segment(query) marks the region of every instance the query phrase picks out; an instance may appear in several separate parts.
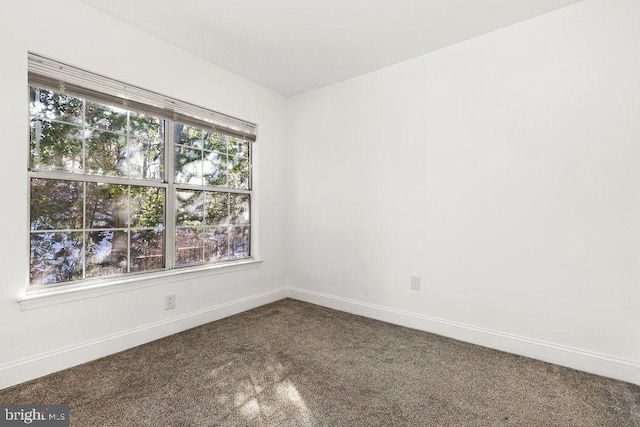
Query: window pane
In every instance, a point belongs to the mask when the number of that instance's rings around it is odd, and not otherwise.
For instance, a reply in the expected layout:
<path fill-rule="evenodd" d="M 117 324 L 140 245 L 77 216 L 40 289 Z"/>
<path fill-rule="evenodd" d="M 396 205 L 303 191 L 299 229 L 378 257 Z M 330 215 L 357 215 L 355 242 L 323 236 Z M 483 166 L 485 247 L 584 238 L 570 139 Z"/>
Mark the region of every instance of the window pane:
<path fill-rule="evenodd" d="M 207 229 L 205 233 L 203 233 L 202 239 L 204 243 L 205 257 L 205 261 L 216 261 L 226 259 L 228 259 L 228 227 L 220 227 L 213 229 Z"/>
<path fill-rule="evenodd" d="M 73 232 L 71 233 L 32 233 L 30 241 L 30 283 L 33 285 L 42 285 L 68 281 L 82 278 L 82 232 Z"/>
<path fill-rule="evenodd" d="M 248 141 L 235 137 L 228 137 L 228 151 L 230 155 L 238 156 L 243 157 L 248 157 L 249 153 L 249 145 Z"/>
<path fill-rule="evenodd" d="M 234 188 L 249 189 L 249 159 L 245 158 L 230 156 L 229 158 L 228 171 L 229 169 L 228 186 Z"/>
<path fill-rule="evenodd" d="M 231 224 L 236 225 L 246 225 L 250 223 L 250 213 L 249 209 L 250 205 L 250 196 L 246 194 L 231 194 L 230 197 L 230 218 Z"/>
<path fill-rule="evenodd" d="M 176 144 L 186 145 L 198 148 L 202 148 L 202 140 L 205 133 L 202 129 L 197 128 L 190 126 L 176 123 L 174 128 L 175 132 L 175 138 Z"/>
<path fill-rule="evenodd" d="M 203 220 L 203 195 L 201 191 L 178 191 L 176 194 L 176 224 L 179 226 L 192 226 L 201 225 Z"/>
<path fill-rule="evenodd" d="M 200 238 L 201 230 L 194 228 L 178 228 L 176 234 L 176 265 L 185 265 L 203 262 L 203 244 Z"/>
<path fill-rule="evenodd" d="M 34 87 L 30 87 L 30 115 L 33 117 L 39 117 L 54 120 L 62 121 L 79 124 L 83 124 L 83 102 L 81 99 L 61 94 L 48 90 Z"/>
<path fill-rule="evenodd" d="M 227 136 L 223 135 L 216 132 L 206 132 L 204 136 L 203 148 L 207 150 L 216 151 L 222 153 L 227 153 Z"/>
<path fill-rule="evenodd" d="M 127 175 L 127 162 L 126 164 L 127 140 L 126 135 L 123 135 L 110 132 L 93 130 L 87 132 L 87 138 L 85 138 L 86 154 L 85 168 L 88 173 L 100 175 L 123 176 Z"/>
<path fill-rule="evenodd" d="M 164 235 L 162 231 L 152 230 L 139 230 L 131 233 L 131 244 L 130 248 L 131 264 L 131 272 L 145 271 L 150 270 L 155 270 L 164 268 Z"/>
<path fill-rule="evenodd" d="M 77 172 L 82 171 L 82 128 L 78 126 L 44 120 L 32 120 L 30 123 L 30 164 L 32 169 Z"/>
<path fill-rule="evenodd" d="M 175 153 L 175 182 L 177 183 L 202 184 L 202 152 L 203 151 L 184 146 L 176 146 Z"/>
<path fill-rule="evenodd" d="M 133 178 L 138 178 L 162 180 L 164 175 L 164 121 L 153 117 L 140 114 L 130 113 L 130 132 L 129 159 L 129 176 Z"/>
<path fill-rule="evenodd" d="M 226 182 L 227 156 L 216 152 L 208 152 L 204 151 L 203 174 L 207 185 L 224 186 Z"/>
<path fill-rule="evenodd" d="M 126 228 L 128 221 L 128 186 L 122 185 L 88 182 L 86 185 L 86 228 Z"/>
<path fill-rule="evenodd" d="M 151 228 L 162 229 L 164 226 L 164 210 L 165 192 L 164 188 L 135 186 L 131 186 L 131 226 L 137 228 Z"/>
<path fill-rule="evenodd" d="M 249 256 L 249 227 L 231 227 L 230 242 L 230 258 L 243 258 Z"/>
<path fill-rule="evenodd" d="M 174 123 L 173 146 L 165 147 L 165 120 L 126 109 L 30 86 L 30 275 L 31 284 L 45 284 L 155 270 L 249 256 L 250 195 L 215 190 L 250 189 L 250 142 L 216 132 L 213 127 L 205 124 L 201 127 Z M 174 182 L 184 189 L 163 185 L 167 150 L 175 150 Z M 176 225 L 175 246 L 167 249 L 165 230 L 167 219 Z M 175 265 L 166 265 L 167 250 L 175 250 Z M 174 212 L 166 212 L 167 196 L 176 202 Z M 100 178 L 102 175 L 127 179 Z M 106 180 L 120 183 L 89 182 Z M 84 178 L 78 174 L 91 174 Z"/>
<path fill-rule="evenodd" d="M 127 272 L 127 231 L 106 230 L 87 232 L 86 255 L 86 277 L 93 277 L 113 275 Z"/>
<path fill-rule="evenodd" d="M 126 132 L 127 128 L 128 114 L 127 110 L 115 107 L 100 104 L 89 101 L 86 101 L 86 121 L 88 126 L 99 128 L 116 132 Z"/>
<path fill-rule="evenodd" d="M 30 212 L 31 230 L 40 230 L 55 229 L 59 230 L 76 229 L 82 229 L 83 201 L 83 186 L 82 182 L 57 180 L 41 179 L 33 178 L 31 181 L 31 197 Z"/>
<path fill-rule="evenodd" d="M 210 225 L 217 225 L 227 223 L 229 205 L 228 200 L 228 194 L 220 192 L 205 192 L 205 224 Z"/>

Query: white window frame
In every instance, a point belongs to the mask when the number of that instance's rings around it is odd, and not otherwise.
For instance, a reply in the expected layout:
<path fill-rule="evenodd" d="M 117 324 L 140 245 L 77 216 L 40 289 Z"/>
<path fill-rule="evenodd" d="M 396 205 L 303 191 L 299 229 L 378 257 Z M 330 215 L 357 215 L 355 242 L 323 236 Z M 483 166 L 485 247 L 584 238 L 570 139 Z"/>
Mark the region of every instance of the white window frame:
<path fill-rule="evenodd" d="M 164 180 L 157 181 L 120 177 L 100 176 L 85 174 L 77 174 L 77 181 L 151 186 L 165 188 L 165 240 L 164 245 L 165 269 L 147 272 L 129 273 L 43 285 L 31 285 L 28 271 L 26 293 L 18 299 L 22 309 L 26 309 L 116 292 L 206 275 L 236 271 L 257 267 L 262 261 L 258 258 L 257 201 L 256 177 L 257 149 L 255 142 L 257 128 L 255 124 L 171 98 L 89 72 L 33 53 L 29 53 L 29 85 L 66 93 L 66 86 L 74 87 L 68 94 L 81 98 L 121 107 L 131 111 L 147 113 L 165 120 L 164 139 L 165 143 L 164 160 Z M 181 189 L 249 194 L 250 201 L 249 257 L 208 262 L 185 266 L 175 266 L 176 207 L 175 203 L 176 191 Z M 212 129 L 230 135 L 237 135 L 249 142 L 249 189 L 243 189 L 174 183 L 174 122 L 190 124 L 208 130 Z M 31 178 L 74 179 L 73 172 L 29 171 L 28 176 L 29 189 Z M 82 96 L 85 89 L 101 96 Z M 49 79 L 48 85 L 40 83 Z"/>

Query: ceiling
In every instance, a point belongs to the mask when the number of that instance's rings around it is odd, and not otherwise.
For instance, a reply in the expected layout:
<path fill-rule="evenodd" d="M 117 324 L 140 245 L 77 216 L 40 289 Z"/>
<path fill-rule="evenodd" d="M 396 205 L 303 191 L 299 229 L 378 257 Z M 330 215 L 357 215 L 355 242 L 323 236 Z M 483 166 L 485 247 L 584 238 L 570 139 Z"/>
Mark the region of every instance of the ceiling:
<path fill-rule="evenodd" d="M 286 96 L 302 93 L 397 63 L 580 1 L 574 0 L 289 0 L 79 0 L 84 3 L 143 30 L 182 49 Z"/>

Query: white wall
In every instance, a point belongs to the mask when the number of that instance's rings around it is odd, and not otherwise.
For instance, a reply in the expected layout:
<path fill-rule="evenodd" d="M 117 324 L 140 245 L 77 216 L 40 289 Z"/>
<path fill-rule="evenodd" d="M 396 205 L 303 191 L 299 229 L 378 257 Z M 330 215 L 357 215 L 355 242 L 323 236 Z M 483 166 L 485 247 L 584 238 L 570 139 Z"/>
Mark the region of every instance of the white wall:
<path fill-rule="evenodd" d="M 289 99 L 290 188 L 289 203 L 292 296 L 307 300 L 630 381 L 640 383 L 640 74 L 640 3 L 636 0 L 589 0 L 391 67 Z M 422 291 L 410 291 L 410 275 L 422 276 Z"/>
<path fill-rule="evenodd" d="M 40 375 L 135 345 L 225 315 L 283 297 L 286 280 L 285 247 L 285 174 L 286 98 L 182 51 L 74 0 L 12 0 L 0 5 L 0 81 L 2 130 L 0 176 L 3 183 L 3 243 L 0 247 L 2 266 L 0 293 L 0 388 Z M 251 121 L 259 125 L 258 157 L 259 181 L 258 195 L 260 255 L 264 262 L 259 268 L 224 274 L 172 278 L 149 283 L 155 286 L 25 311 L 21 311 L 16 299 L 24 293 L 28 278 L 28 244 L 25 233 L 28 229 L 28 208 L 27 155 L 28 151 L 27 56 L 28 50 L 154 91 Z M 177 293 L 177 309 L 164 312 L 164 295 L 169 292 Z"/>
<path fill-rule="evenodd" d="M 3 147 L 0 164 L 5 209 L 1 210 L 4 244 L 0 246 L 0 388 L 282 297 L 288 272 L 291 296 L 635 382 L 640 384 L 640 251 L 640 200 L 638 196 L 640 141 L 640 5 L 634 0 L 586 1 L 564 9 L 386 69 L 287 100 L 283 97 L 164 43 L 73 0 L 16 0 L 0 5 L 0 82 Z M 28 269 L 27 124 L 26 57 L 29 50 L 99 73 L 258 123 L 260 255 L 265 261 L 259 268 L 232 273 L 157 280 L 148 287 L 21 312 L 16 300 L 25 290 Z M 177 292 L 178 309 L 164 312 L 163 299 L 167 292 Z M 422 275 L 423 291 L 409 291 L 409 275 Z"/>

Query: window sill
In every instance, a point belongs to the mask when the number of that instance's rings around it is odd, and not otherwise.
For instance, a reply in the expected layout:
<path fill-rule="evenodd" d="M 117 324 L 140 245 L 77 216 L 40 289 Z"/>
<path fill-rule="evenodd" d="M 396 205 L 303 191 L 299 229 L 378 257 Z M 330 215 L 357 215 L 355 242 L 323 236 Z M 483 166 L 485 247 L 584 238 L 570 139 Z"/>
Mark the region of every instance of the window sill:
<path fill-rule="evenodd" d="M 22 311 L 111 294 L 166 284 L 178 281 L 257 268 L 262 264 L 263 260 L 252 259 L 213 265 L 208 265 L 164 271 L 131 277 L 125 277 L 108 280 L 101 282 L 82 285 L 73 285 L 63 286 L 47 289 L 41 289 L 29 292 L 17 299 Z"/>

